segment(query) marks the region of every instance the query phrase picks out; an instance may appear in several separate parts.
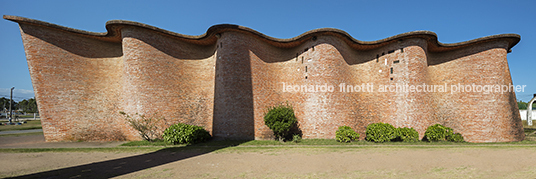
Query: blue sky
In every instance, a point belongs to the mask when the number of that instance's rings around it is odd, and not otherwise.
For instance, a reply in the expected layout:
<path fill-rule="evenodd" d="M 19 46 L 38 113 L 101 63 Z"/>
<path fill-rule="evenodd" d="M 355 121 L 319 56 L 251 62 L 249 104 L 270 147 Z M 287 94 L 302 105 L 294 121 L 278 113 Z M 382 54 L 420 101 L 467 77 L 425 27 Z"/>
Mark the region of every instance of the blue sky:
<path fill-rule="evenodd" d="M 437 33 L 440 42 L 451 43 L 469 40 L 485 36 L 506 33 L 520 34 L 522 38 L 519 44 L 513 48 L 513 52 L 507 55 L 514 85 L 527 85 L 525 92 L 517 93 L 517 98 L 527 102 L 536 91 L 536 75 L 535 71 L 536 63 L 533 53 L 536 46 L 536 1 L 333 1 L 290 1 L 200 1 L 186 2 L 164 1 L 121 1 L 117 0 L 95 1 L 10 1 L 0 0 L 0 14 L 5 15 L 15 15 L 44 21 L 78 29 L 97 32 L 105 32 L 105 21 L 117 19 L 136 21 L 179 33 L 190 35 L 201 35 L 212 25 L 226 23 L 236 24 L 249 27 L 270 36 L 280 38 L 290 38 L 313 29 L 328 27 L 344 30 L 356 39 L 368 41 L 377 40 L 402 33 L 417 30 L 428 30 Z M 15 87 L 14 95 L 16 100 L 33 97 L 33 90 L 18 26 L 15 22 L 0 19 L 0 97 L 9 96 L 9 88 Z"/>

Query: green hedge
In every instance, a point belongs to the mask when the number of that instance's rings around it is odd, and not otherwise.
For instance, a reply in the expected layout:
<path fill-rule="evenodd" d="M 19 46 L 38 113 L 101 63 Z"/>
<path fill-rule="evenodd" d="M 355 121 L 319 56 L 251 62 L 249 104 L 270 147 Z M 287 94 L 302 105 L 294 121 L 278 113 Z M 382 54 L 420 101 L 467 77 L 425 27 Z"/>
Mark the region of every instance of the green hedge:
<path fill-rule="evenodd" d="M 436 124 L 427 128 L 426 132 L 425 133 L 425 139 L 431 142 L 444 141 L 461 142 L 465 141 L 464 140 L 462 135 L 458 133 L 454 133 L 452 128 L 446 127 L 440 124 Z"/>
<path fill-rule="evenodd" d="M 447 136 L 451 134 L 453 134 L 453 130 L 451 128 L 443 126 L 444 125 L 439 124 L 435 124 L 427 128 L 426 132 L 425 133 L 425 137 L 428 141 L 432 142 L 439 141 L 446 141 Z"/>
<path fill-rule="evenodd" d="M 419 135 L 417 131 L 415 129 L 411 128 L 403 127 L 405 128 L 397 128 L 396 131 L 396 135 L 398 140 L 405 142 L 415 142 L 419 141 Z"/>
<path fill-rule="evenodd" d="M 193 144 L 206 141 L 210 139 L 211 137 L 209 133 L 204 128 L 199 126 L 191 125 L 180 123 L 171 126 L 164 131 L 163 138 L 167 143 L 176 144 Z"/>
<path fill-rule="evenodd" d="M 343 142 L 348 143 L 352 141 L 357 140 L 360 136 L 359 134 L 354 131 L 351 127 L 347 126 L 340 126 L 336 132 L 336 140 L 339 142 Z"/>
<path fill-rule="evenodd" d="M 447 140 L 453 142 L 464 142 L 464 140 L 463 136 L 459 133 L 455 133 L 452 135 L 447 136 Z"/>
<path fill-rule="evenodd" d="M 380 123 L 382 122 L 378 123 L 374 123 L 367 126 L 366 131 L 366 140 L 379 143 L 384 142 L 388 142 L 396 138 L 397 137 L 396 128 L 394 127 L 390 124 L 386 123 Z"/>
<path fill-rule="evenodd" d="M 270 107 L 264 117 L 265 125 L 273 131 L 275 137 L 281 141 L 282 141 L 286 138 L 288 138 L 290 134 L 290 130 L 297 126 L 297 120 L 294 113 L 293 108 L 289 105 L 280 105 Z"/>

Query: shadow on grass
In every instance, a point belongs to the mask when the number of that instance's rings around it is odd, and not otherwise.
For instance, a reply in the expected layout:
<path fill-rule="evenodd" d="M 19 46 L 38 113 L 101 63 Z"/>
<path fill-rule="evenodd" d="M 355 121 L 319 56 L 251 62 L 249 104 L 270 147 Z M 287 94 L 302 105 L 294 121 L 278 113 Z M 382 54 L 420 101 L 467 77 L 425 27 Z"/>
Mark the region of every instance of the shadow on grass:
<path fill-rule="evenodd" d="M 238 145 L 248 141 L 214 141 L 216 142 L 203 143 L 180 147 L 172 147 L 166 148 L 153 152 L 140 155 L 117 159 L 65 168 L 19 176 L 11 178 L 108 178 L 115 177 L 154 167 L 170 163 L 179 161 L 193 157 L 202 155 L 221 149 Z"/>

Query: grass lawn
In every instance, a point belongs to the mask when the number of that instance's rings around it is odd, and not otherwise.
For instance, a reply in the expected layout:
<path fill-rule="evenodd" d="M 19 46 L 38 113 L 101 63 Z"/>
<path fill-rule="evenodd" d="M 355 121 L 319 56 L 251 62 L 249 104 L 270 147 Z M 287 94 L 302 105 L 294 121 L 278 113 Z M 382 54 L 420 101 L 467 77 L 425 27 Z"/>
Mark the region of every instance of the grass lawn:
<path fill-rule="evenodd" d="M 120 146 L 150 146 L 173 147 L 219 147 L 223 146 L 234 147 L 238 146 L 239 147 L 289 147 L 368 147 L 366 146 L 375 147 L 435 147 L 433 146 L 442 147 L 454 146 L 459 147 L 465 146 L 469 147 L 474 146 L 517 146 L 536 145 L 536 141 L 528 140 L 517 142 L 486 143 L 471 143 L 463 142 L 459 143 L 453 142 L 421 142 L 423 141 L 415 142 L 397 142 L 375 143 L 362 140 L 349 143 L 342 143 L 338 142 L 334 139 L 303 139 L 300 143 L 288 142 L 281 142 L 274 140 L 262 140 L 240 141 L 212 141 L 191 145 L 172 145 L 162 141 L 156 141 L 152 142 L 146 141 L 131 141 L 123 144 Z"/>
<path fill-rule="evenodd" d="M 35 116 L 31 115 L 20 115 L 17 117 L 22 118 L 32 118 Z M 39 115 L 37 115 L 37 118 L 39 118 Z"/>
<path fill-rule="evenodd" d="M 76 151 L 80 152 L 97 151 L 105 152 L 134 151 L 142 150 L 143 151 L 153 151 L 166 148 L 173 150 L 224 150 L 243 150 L 256 149 L 279 148 L 293 148 L 297 147 L 314 148 L 371 148 L 440 148 L 463 147 L 534 147 L 536 144 L 536 120 L 533 126 L 528 126 L 525 120 L 523 121 L 524 129 L 526 136 L 525 140 L 517 142 L 483 143 L 471 143 L 463 142 L 459 143 L 453 142 L 425 142 L 421 141 L 415 142 L 397 142 L 375 143 L 362 140 L 349 143 L 342 143 L 338 142 L 334 139 L 303 139 L 298 144 L 291 141 L 285 142 L 281 142 L 274 140 L 250 140 L 246 141 L 226 140 L 219 141 L 217 140 L 212 140 L 202 143 L 191 145 L 172 145 L 160 140 L 151 142 L 147 141 L 132 141 L 125 143 L 118 147 L 110 148 L 92 148 L 82 149 L 78 148 L 40 149 L 0 149 L 0 152 L 72 152 Z M 26 125 L 0 126 L 0 131 L 13 130 L 36 129 L 41 128 L 40 121 L 28 121 Z M 0 135 L 0 137 L 7 136 L 34 135 L 42 135 L 42 131 L 37 133 L 15 134 Z"/>
<path fill-rule="evenodd" d="M 523 124 L 524 130 L 526 136 L 524 141 L 536 141 L 536 120 L 533 120 L 533 124 L 532 126 L 528 126 L 528 124 L 526 120 L 522 122 L 524 123 Z"/>
<path fill-rule="evenodd" d="M 228 152 L 278 150 L 286 150 L 299 148 L 303 148 L 336 151 L 344 151 L 348 150 L 372 148 L 383 149 L 398 149 L 407 148 L 424 149 L 445 148 L 443 149 L 454 148 L 458 149 L 465 148 L 534 148 L 536 145 L 536 141 L 527 141 L 503 143 L 475 143 L 433 142 L 418 142 L 412 143 L 398 142 L 376 143 L 364 141 L 360 141 L 349 143 L 339 143 L 332 139 L 305 139 L 298 143 L 288 142 L 282 143 L 278 141 L 264 140 L 240 141 L 212 141 L 191 145 L 169 145 L 162 141 L 151 142 L 143 141 L 132 141 L 124 144 L 118 147 L 104 148 L 0 148 L 0 153 L 17 153 L 62 152 L 111 152 L 115 153 L 120 152 L 151 152 L 164 150 L 174 152 L 186 151 L 207 152 Z"/>
<path fill-rule="evenodd" d="M 29 122 L 28 120 L 26 124 L 18 125 L 0 125 L 0 131 L 4 131 L 19 130 L 37 129 L 42 129 L 41 125 L 41 121 L 39 120 L 30 120 Z"/>
<path fill-rule="evenodd" d="M 464 142 L 460 143 L 452 142 L 425 142 L 421 141 L 415 142 L 397 142 L 375 143 L 362 140 L 349 143 L 342 143 L 338 142 L 334 139 L 303 139 L 300 143 L 288 142 L 281 142 L 274 140 L 261 140 L 239 141 L 210 141 L 198 144 L 190 145 L 192 147 L 230 146 L 243 146 L 247 147 L 262 146 L 266 147 L 269 146 L 279 146 L 277 147 L 286 146 L 339 146 L 343 147 L 360 146 L 416 146 L 450 146 L 448 145 L 457 146 L 485 146 L 508 145 L 517 146 L 532 145 L 536 145 L 536 119 L 533 126 L 528 126 L 526 121 L 523 121 L 524 130 L 526 135 L 525 140 L 517 142 L 484 143 L 470 143 Z M 123 144 L 120 146 L 151 146 L 174 147 L 183 147 L 187 145 L 172 145 L 160 140 L 151 142 L 147 141 L 131 141 Z"/>

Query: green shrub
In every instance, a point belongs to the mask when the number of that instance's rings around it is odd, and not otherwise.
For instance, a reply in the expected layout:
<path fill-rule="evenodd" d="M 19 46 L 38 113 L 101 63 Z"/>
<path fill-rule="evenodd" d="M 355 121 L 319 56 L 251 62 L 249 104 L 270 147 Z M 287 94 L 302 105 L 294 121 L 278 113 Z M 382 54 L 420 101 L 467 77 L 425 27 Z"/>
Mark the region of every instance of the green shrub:
<path fill-rule="evenodd" d="M 398 140 L 405 142 L 417 142 L 419 139 L 419 135 L 417 131 L 415 129 L 411 128 L 403 127 L 405 128 L 397 128 L 396 131 L 396 135 Z"/>
<path fill-rule="evenodd" d="M 428 141 L 432 142 L 437 141 L 446 141 L 448 136 L 449 136 L 453 135 L 453 131 L 452 128 L 446 127 L 440 124 L 436 124 L 427 128 L 426 132 L 425 133 L 425 137 Z"/>
<path fill-rule="evenodd" d="M 266 113 L 264 117 L 265 125 L 267 125 L 273 132 L 275 137 L 281 141 L 282 141 L 291 133 L 289 132 L 292 128 L 297 126 L 297 120 L 295 116 L 294 112 L 291 106 L 287 104 L 288 105 L 283 105 L 282 104 L 268 108 L 268 112 Z"/>
<path fill-rule="evenodd" d="M 396 138 L 396 128 L 394 128 L 391 124 L 385 123 L 380 123 L 382 122 L 378 123 L 374 123 L 367 126 L 366 131 L 366 140 L 374 142 L 388 142 Z"/>
<path fill-rule="evenodd" d="M 210 134 L 204 128 L 199 126 L 191 125 L 180 123 L 171 126 L 164 131 L 163 138 L 166 142 L 173 144 L 193 144 L 206 141 L 207 140 L 211 138 Z"/>
<path fill-rule="evenodd" d="M 463 136 L 459 133 L 455 133 L 452 135 L 447 136 L 447 140 L 453 142 L 464 142 L 464 140 Z"/>
<path fill-rule="evenodd" d="M 292 142 L 297 143 L 301 142 L 302 141 L 302 137 L 298 134 L 294 134 L 293 137 Z"/>
<path fill-rule="evenodd" d="M 351 127 L 347 126 L 340 126 L 336 132 L 336 140 L 339 142 L 343 142 L 348 143 L 359 138 L 360 136 L 359 134 L 354 131 Z"/>

